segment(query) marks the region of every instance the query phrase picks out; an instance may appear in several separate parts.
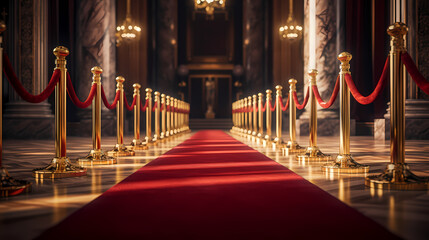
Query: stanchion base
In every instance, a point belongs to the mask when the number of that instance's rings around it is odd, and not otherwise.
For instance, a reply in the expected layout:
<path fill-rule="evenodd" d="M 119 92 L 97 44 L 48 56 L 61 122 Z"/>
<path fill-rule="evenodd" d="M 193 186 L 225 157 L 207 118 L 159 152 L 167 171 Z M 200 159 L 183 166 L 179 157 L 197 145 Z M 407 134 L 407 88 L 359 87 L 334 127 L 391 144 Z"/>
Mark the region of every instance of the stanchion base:
<path fill-rule="evenodd" d="M 280 149 L 285 147 L 285 142 L 281 139 L 275 138 L 272 143 L 272 147 L 274 151 L 275 150 L 278 148 L 280 148 Z"/>
<path fill-rule="evenodd" d="M 136 153 L 132 150 L 127 149 L 126 147 L 122 145 L 116 144 L 116 146 L 112 150 L 107 152 L 107 155 L 113 157 L 119 157 L 130 156 L 134 156 L 135 154 Z"/>
<path fill-rule="evenodd" d="M 11 177 L 8 172 L 5 168 L 1 167 L 0 170 L 0 181 L 1 179 L 0 186 L 0 196 L 3 197 L 13 196 L 29 190 L 32 183 L 28 181 L 22 180 L 18 180 Z"/>
<path fill-rule="evenodd" d="M 116 158 L 108 156 L 101 150 L 91 150 L 89 154 L 86 157 L 78 159 L 78 164 L 82 166 L 102 165 L 109 165 L 116 164 L 117 162 Z"/>
<path fill-rule="evenodd" d="M 148 146 L 140 140 L 134 139 L 133 140 L 130 145 L 130 146 L 126 148 L 132 150 L 134 151 L 145 150 L 149 149 L 148 148 Z"/>
<path fill-rule="evenodd" d="M 364 173 L 368 173 L 369 171 L 369 167 L 370 166 L 357 163 L 350 154 L 346 155 L 338 155 L 334 163 L 325 164 L 322 168 L 322 171 L 332 173 L 348 173 L 353 174 Z"/>
<path fill-rule="evenodd" d="M 34 169 L 33 172 L 33 176 L 37 179 L 49 179 L 73 177 L 77 177 L 86 175 L 87 171 L 87 169 L 76 165 L 71 164 L 68 157 L 55 157 L 48 166 L 44 168 Z"/>
<path fill-rule="evenodd" d="M 369 187 L 380 189 L 395 190 L 429 190 L 429 178 L 425 177 L 419 177 L 412 173 L 407 164 L 388 164 L 386 170 L 382 174 L 366 177 L 365 181 L 365 185 Z"/>
<path fill-rule="evenodd" d="M 306 149 L 305 147 L 301 147 L 298 143 L 290 141 L 288 141 L 286 145 L 286 147 L 282 148 L 282 154 L 286 156 L 294 154 L 297 154 L 302 153 L 306 151 Z"/>
<path fill-rule="evenodd" d="M 331 155 L 323 154 L 317 146 L 315 147 L 307 147 L 306 151 L 303 153 L 295 156 L 298 161 L 311 162 L 323 162 L 328 161 L 332 159 Z"/>
<path fill-rule="evenodd" d="M 272 138 L 270 136 L 266 135 L 262 142 L 264 147 L 268 147 L 272 142 Z"/>

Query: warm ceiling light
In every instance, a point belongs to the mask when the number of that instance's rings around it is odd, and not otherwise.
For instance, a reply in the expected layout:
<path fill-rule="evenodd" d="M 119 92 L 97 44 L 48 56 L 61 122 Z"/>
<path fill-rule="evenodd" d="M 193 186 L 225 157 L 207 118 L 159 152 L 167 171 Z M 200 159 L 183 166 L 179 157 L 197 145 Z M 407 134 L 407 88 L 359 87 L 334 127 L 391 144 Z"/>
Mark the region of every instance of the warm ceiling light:
<path fill-rule="evenodd" d="M 285 25 L 280 27 L 279 30 L 280 37 L 283 39 L 287 39 L 291 41 L 293 41 L 299 39 L 302 35 L 302 26 L 296 24 L 295 20 L 293 18 L 293 0 L 289 0 L 289 15 Z"/>
<path fill-rule="evenodd" d="M 226 0 L 196 0 L 194 1 L 195 11 L 198 12 L 205 12 L 209 18 L 210 19 L 214 19 L 214 12 L 216 9 L 220 10 L 224 10 L 225 8 L 225 4 Z"/>
<path fill-rule="evenodd" d="M 130 9 L 130 0 L 127 0 L 127 10 L 126 17 L 122 24 L 116 28 L 117 32 L 116 33 L 116 45 L 119 46 L 121 45 L 122 41 L 129 41 L 135 39 L 139 37 L 141 31 L 141 27 L 138 26 L 133 24 L 133 22 L 131 18 Z"/>

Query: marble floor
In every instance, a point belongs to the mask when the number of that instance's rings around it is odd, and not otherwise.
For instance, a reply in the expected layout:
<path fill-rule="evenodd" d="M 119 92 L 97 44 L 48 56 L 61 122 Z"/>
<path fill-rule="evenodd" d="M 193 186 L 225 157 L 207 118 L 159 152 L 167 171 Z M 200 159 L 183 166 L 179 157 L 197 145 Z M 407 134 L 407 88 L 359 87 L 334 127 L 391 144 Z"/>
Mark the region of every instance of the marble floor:
<path fill-rule="evenodd" d="M 31 141 L 5 140 L 3 144 L 4 165 L 13 177 L 34 182 L 31 191 L 17 196 L 0 199 L 0 239 L 32 239 L 51 226 L 57 223 L 144 165 L 183 141 L 193 133 L 176 136 L 169 141 L 151 147 L 146 151 L 138 152 L 134 157 L 120 157 L 117 165 L 89 167 L 87 176 L 82 177 L 53 180 L 35 181 L 31 174 L 31 169 L 48 164 L 53 156 L 54 142 L 45 140 Z M 294 156 L 283 156 L 281 151 L 259 145 L 246 138 L 234 135 L 237 139 L 242 141 L 295 172 L 352 207 L 378 222 L 405 239 L 428 239 L 429 233 L 429 191 L 387 191 L 370 189 L 364 186 L 364 180 L 365 174 L 325 174 L 320 171 L 320 164 L 304 164 L 295 160 Z M 376 141 L 371 137 L 351 137 L 351 147 L 354 158 L 361 163 L 370 165 L 370 174 L 377 174 L 383 170 L 389 161 L 389 141 Z M 419 140 L 409 140 L 406 144 L 406 158 L 413 172 L 421 176 L 429 176 L 429 141 Z M 86 155 L 91 146 L 91 139 L 80 137 L 68 137 L 68 156 L 73 159 Z M 319 146 L 324 153 L 336 155 L 338 151 L 338 137 L 319 137 Z M 103 149 L 108 150 L 114 146 L 115 138 L 103 138 Z M 304 147 L 307 143 L 309 138 L 301 137 L 298 141 Z M 130 141 L 131 137 L 125 138 Z"/>

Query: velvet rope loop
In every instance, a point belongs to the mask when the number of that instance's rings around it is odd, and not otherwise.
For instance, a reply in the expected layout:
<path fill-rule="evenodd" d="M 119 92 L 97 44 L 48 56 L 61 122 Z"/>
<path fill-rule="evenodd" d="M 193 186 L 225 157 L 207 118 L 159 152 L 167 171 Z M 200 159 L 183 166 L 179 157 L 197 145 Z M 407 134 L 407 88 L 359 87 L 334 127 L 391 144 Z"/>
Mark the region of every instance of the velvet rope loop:
<path fill-rule="evenodd" d="M 157 107 L 158 102 L 155 102 L 152 108 L 152 112 L 156 112 L 155 111 Z"/>
<path fill-rule="evenodd" d="M 136 96 L 133 97 L 133 103 L 132 101 L 131 105 L 129 105 L 126 97 L 124 93 L 124 100 L 125 104 L 124 104 L 128 111 L 132 111 L 133 110 L 136 103 Z"/>
<path fill-rule="evenodd" d="M 283 99 L 280 95 L 279 99 L 280 105 L 282 111 L 286 111 L 288 109 L 289 105 L 289 96 L 288 94 L 287 100 L 285 106 L 283 103 Z"/>
<path fill-rule="evenodd" d="M 141 111 L 145 112 L 148 106 L 149 102 L 149 101 L 147 98 L 144 105 L 140 104 L 141 108 L 140 106 L 141 110 Z"/>
<path fill-rule="evenodd" d="M 419 88 L 425 93 L 429 95 L 429 83 L 423 76 L 419 71 L 417 67 L 411 57 L 407 52 L 403 52 L 401 56 L 402 61 L 411 77 Z"/>
<path fill-rule="evenodd" d="M 3 61 L 4 63 L 3 70 L 10 84 L 22 99 L 28 102 L 33 103 L 39 103 L 44 101 L 51 95 L 60 79 L 61 71 L 58 69 L 54 70 L 53 74 L 46 88 L 38 95 L 34 95 L 28 92 L 21 83 L 15 73 L 8 57 L 5 52 L 3 55 Z"/>
<path fill-rule="evenodd" d="M 325 109 L 330 107 L 335 101 L 339 91 L 339 76 L 338 74 L 335 86 L 332 94 L 328 102 L 323 101 L 318 90 L 317 85 L 313 85 L 312 88 L 314 95 L 320 106 Z"/>
<path fill-rule="evenodd" d="M 101 94 L 102 100 L 104 104 L 106 107 L 106 108 L 110 109 L 114 109 L 115 108 L 118 101 L 119 101 L 120 95 L 120 91 L 116 91 L 116 94 L 112 104 L 109 104 L 107 99 L 105 95 L 105 92 L 103 86 L 101 86 Z"/>
<path fill-rule="evenodd" d="M 263 103 L 262 112 L 265 112 L 266 111 L 267 103 L 266 101 L 264 105 Z"/>
<path fill-rule="evenodd" d="M 90 105 L 91 105 L 93 99 L 97 91 L 97 86 L 94 82 L 91 87 L 90 92 L 87 98 L 84 102 L 80 101 L 76 94 L 76 93 L 73 86 L 69 72 L 67 72 L 67 92 L 72 102 L 79 108 L 86 108 Z"/>
<path fill-rule="evenodd" d="M 389 57 L 387 57 L 383 70 L 382 74 L 373 92 L 369 95 L 365 97 L 359 92 L 350 74 L 345 74 L 345 80 L 347 84 L 347 85 L 356 101 L 363 105 L 366 105 L 372 103 L 377 97 L 381 95 L 380 93 L 382 92 L 386 85 L 389 74 Z"/>
<path fill-rule="evenodd" d="M 274 112 L 276 108 L 276 104 L 275 103 L 273 107 L 272 104 L 272 102 L 270 102 L 272 101 L 268 102 L 269 107 L 271 112 Z"/>
<path fill-rule="evenodd" d="M 299 103 L 297 95 L 295 91 L 293 93 L 293 98 L 296 105 L 296 108 L 300 110 L 304 108 L 305 108 L 306 104 L 307 105 L 309 97 L 309 88 L 308 86 L 305 97 L 304 96 L 304 100 L 302 104 Z"/>

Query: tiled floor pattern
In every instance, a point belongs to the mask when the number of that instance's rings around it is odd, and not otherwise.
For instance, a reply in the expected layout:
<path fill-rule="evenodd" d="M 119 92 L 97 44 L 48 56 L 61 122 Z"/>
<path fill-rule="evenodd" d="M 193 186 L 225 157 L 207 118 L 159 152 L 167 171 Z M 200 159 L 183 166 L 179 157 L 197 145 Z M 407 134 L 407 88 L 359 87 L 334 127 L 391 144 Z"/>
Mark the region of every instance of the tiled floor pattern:
<path fill-rule="evenodd" d="M 13 177 L 33 181 L 32 191 L 22 195 L 0 200 L 0 239 L 32 239 L 44 230 L 61 220 L 149 162 L 188 138 L 191 134 L 184 134 L 156 146 L 151 146 L 149 150 L 140 152 L 136 156 L 119 158 L 118 165 L 100 166 L 88 168 L 88 175 L 84 177 L 40 181 L 36 182 L 31 175 L 31 170 L 49 163 L 53 156 L 54 144 L 53 140 L 33 141 L 4 140 L 4 164 Z M 364 186 L 364 174 L 325 174 L 320 171 L 320 164 L 304 164 L 295 160 L 294 156 L 283 156 L 281 151 L 264 147 L 237 135 L 233 136 L 277 161 L 356 209 L 385 226 L 397 234 L 407 239 L 426 239 L 429 234 L 429 191 L 386 191 L 370 189 Z M 369 137 L 352 137 L 351 141 L 352 154 L 358 162 L 370 165 L 370 174 L 377 174 L 383 170 L 389 161 L 389 141 L 384 142 L 376 141 Z M 414 173 L 423 176 L 429 176 L 429 141 L 407 141 L 406 146 L 407 161 Z M 72 159 L 86 155 L 91 146 L 91 139 L 80 137 L 68 137 L 68 156 Z M 324 153 L 336 155 L 338 151 L 338 137 L 319 137 L 319 146 Z M 108 150 L 114 146 L 115 138 L 103 138 L 103 149 Z M 308 138 L 300 137 L 299 144 L 306 146 Z M 112 225 L 111 220 L 106 220 L 106 226 Z M 331 230 L 335 233 L 335 225 Z M 364 231 L 363 228 L 355 231 Z"/>

